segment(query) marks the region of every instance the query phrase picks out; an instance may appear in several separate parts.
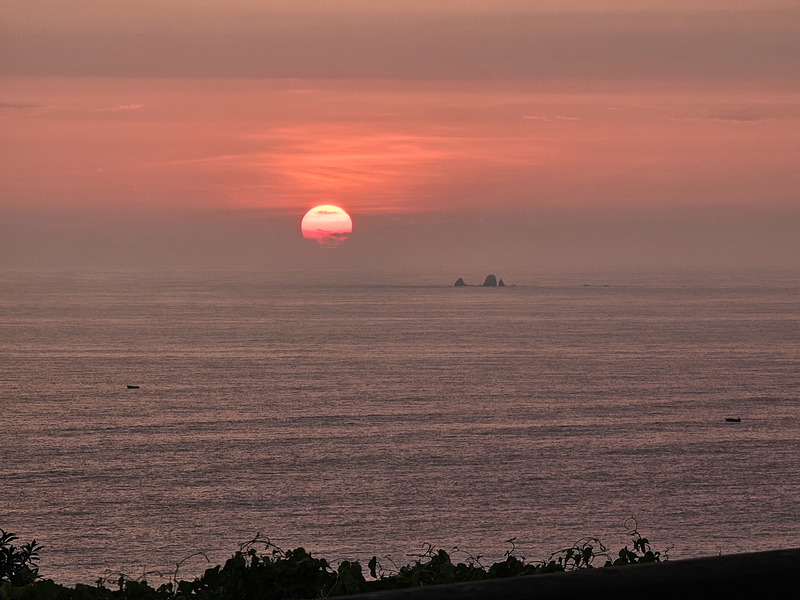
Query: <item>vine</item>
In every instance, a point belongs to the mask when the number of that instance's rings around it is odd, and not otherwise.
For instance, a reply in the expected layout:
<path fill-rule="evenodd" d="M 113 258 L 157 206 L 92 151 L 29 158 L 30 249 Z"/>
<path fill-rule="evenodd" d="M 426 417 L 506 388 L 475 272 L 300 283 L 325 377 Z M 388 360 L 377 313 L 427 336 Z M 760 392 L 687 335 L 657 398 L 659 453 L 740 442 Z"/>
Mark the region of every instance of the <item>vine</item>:
<path fill-rule="evenodd" d="M 596 568 L 601 559 L 604 567 L 659 562 L 667 555 L 653 550 L 648 539 L 640 535 L 635 518 L 624 523 L 631 541 L 614 556 L 598 538 L 586 537 L 540 561 L 530 561 L 517 555 L 516 537 L 505 541 L 510 546 L 503 559 L 486 567 L 481 561 L 482 557 L 454 547 L 450 551 L 425 543 L 419 553 L 407 555 L 414 560 L 399 567 L 391 557 L 385 556 L 380 562 L 375 555 L 367 563 L 368 579 L 358 561 L 343 560 L 334 563 L 313 556 L 301 547 L 285 551 L 259 533 L 241 546 L 224 564 L 207 568 L 202 575 L 189 581 L 178 579 L 179 571 L 187 560 L 199 556 L 208 561 L 208 556 L 202 552 L 192 553 L 178 563 L 167 581 L 155 589 L 147 583 L 149 575 L 165 576 L 157 571 L 146 571 L 137 579 L 118 573 L 109 573 L 97 580 L 95 587 L 78 584 L 74 590 L 39 578 L 37 563 L 41 547 L 34 540 L 18 549 L 11 544 L 18 538 L 0 529 L 0 600 L 24 600 L 28 598 L 80 598 L 84 600 L 195 600 L 215 598 L 285 600 L 351 595 L 369 592 Z"/>

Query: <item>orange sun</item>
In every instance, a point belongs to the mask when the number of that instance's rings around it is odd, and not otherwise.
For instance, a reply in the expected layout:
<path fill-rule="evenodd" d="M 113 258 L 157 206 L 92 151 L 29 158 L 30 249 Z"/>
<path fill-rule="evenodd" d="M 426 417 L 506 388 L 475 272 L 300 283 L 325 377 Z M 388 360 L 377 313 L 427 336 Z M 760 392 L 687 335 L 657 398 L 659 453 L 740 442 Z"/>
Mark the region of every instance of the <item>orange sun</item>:
<path fill-rule="evenodd" d="M 333 205 L 321 205 L 313 208 L 306 213 L 301 222 L 301 229 L 303 237 L 314 241 L 318 244 L 325 247 L 335 247 L 347 239 L 352 231 L 352 221 L 349 215 L 342 209 Z"/>

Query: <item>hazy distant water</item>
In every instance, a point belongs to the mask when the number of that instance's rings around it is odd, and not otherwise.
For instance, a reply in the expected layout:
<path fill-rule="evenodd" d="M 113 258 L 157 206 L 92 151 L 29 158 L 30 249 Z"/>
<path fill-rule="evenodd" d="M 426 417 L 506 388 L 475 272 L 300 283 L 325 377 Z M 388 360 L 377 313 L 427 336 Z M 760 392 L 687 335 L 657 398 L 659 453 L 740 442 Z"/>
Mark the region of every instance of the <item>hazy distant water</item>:
<path fill-rule="evenodd" d="M 301 545 L 328 558 L 362 558 L 389 553 L 399 562 L 426 542 L 501 557 L 511 536 L 527 558 L 541 558 L 583 536 L 596 535 L 617 549 L 624 540 L 623 521 L 632 514 L 658 550 L 674 544 L 673 558 L 800 546 L 800 283 L 795 279 L 664 280 L 606 279 L 608 287 L 556 281 L 498 289 L 448 287 L 451 281 L 421 285 L 295 284 L 259 275 L 63 275 L 0 273 L 0 460 L 0 527 L 45 543 L 41 573 L 64 583 L 94 581 L 107 568 L 138 576 L 144 568 L 169 568 L 192 551 L 203 550 L 218 564 L 258 531 L 285 548 Z M 186 576 L 205 566 L 194 559 L 181 572 Z"/>

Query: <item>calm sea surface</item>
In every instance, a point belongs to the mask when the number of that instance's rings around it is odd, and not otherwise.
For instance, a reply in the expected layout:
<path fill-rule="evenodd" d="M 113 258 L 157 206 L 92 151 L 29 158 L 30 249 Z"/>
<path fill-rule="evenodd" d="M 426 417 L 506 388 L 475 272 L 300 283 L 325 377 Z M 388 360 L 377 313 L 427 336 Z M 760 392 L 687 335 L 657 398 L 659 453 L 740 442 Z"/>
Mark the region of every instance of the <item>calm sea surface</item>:
<path fill-rule="evenodd" d="M 654 546 L 676 558 L 800 546 L 800 281 L 791 277 L 648 279 L 606 277 L 598 284 L 554 280 L 497 289 L 448 287 L 451 281 L 394 284 L 323 281 L 305 285 L 255 274 L 63 274 L 2 272 L 0 280 L 0 527 L 44 543 L 41 573 L 62 583 L 91 582 L 109 570 L 136 576 L 152 568 L 168 571 L 191 552 L 204 551 L 216 565 L 258 532 L 286 549 L 300 545 L 331 560 L 390 554 L 399 564 L 426 542 L 500 558 L 514 536 L 520 554 L 538 560 L 584 536 L 597 536 L 615 550 L 625 543 L 625 520 L 632 515 Z M 197 556 L 181 567 L 186 578 L 207 565 Z"/>

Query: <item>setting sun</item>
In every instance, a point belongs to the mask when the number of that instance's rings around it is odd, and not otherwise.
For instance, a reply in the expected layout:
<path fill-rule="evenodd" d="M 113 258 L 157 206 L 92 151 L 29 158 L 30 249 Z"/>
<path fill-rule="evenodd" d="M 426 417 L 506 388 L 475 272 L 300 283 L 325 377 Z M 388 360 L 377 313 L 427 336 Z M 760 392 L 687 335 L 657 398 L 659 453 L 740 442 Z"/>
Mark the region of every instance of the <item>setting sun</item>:
<path fill-rule="evenodd" d="M 321 205 L 313 208 L 306 213 L 301 222 L 301 229 L 303 237 L 314 241 L 320 245 L 327 247 L 335 247 L 347 239 L 352 231 L 352 219 L 342 208 L 332 205 Z"/>

